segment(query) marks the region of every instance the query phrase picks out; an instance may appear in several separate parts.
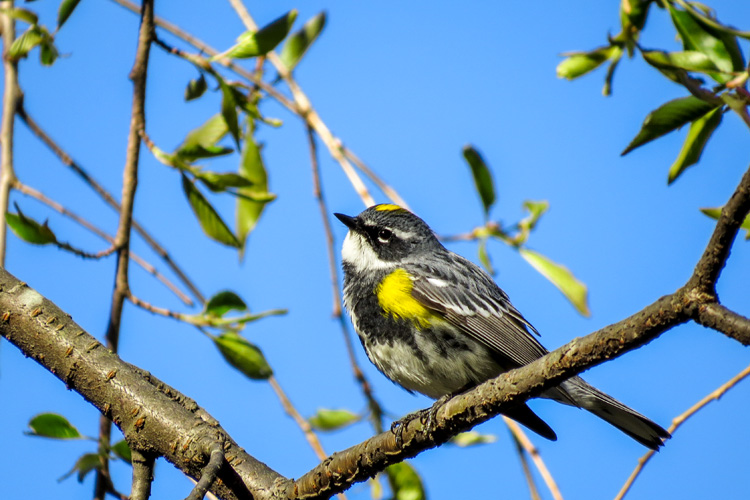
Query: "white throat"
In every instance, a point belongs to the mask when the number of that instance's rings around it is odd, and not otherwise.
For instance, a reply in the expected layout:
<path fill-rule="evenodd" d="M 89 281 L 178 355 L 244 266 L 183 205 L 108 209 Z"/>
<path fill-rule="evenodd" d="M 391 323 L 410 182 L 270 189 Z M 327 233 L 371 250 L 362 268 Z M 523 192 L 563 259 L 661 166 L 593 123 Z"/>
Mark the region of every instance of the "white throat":
<path fill-rule="evenodd" d="M 390 267 L 394 264 L 381 260 L 362 235 L 350 230 L 344 240 L 342 248 L 342 259 L 344 263 L 351 265 L 358 271 L 376 270 Z"/>

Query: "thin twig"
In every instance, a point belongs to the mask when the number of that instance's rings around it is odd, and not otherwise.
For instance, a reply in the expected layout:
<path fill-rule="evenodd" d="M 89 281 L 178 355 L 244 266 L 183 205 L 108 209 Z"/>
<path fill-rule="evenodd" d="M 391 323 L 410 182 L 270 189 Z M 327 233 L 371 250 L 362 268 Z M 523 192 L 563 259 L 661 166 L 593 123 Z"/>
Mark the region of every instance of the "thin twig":
<path fill-rule="evenodd" d="M 153 455 L 140 452 L 139 450 L 133 449 L 131 462 L 133 470 L 132 475 L 132 483 L 130 500 L 148 500 L 151 492 L 151 486 L 154 478 L 153 474 L 155 462 L 155 458 Z"/>
<path fill-rule="evenodd" d="M 562 500 L 563 498 L 558 486 L 543 460 L 538 450 L 517 422 L 503 415 L 503 420 L 509 428 L 516 441 L 530 456 L 548 488 L 552 496 L 556 500 Z"/>
<path fill-rule="evenodd" d="M 325 460 L 328 456 L 322 447 L 320 441 L 307 420 L 298 412 L 285 393 L 274 376 L 271 376 L 268 381 L 281 403 L 284 410 L 295 422 L 302 431 L 306 439 L 320 461 Z M 344 492 L 337 495 L 340 500 L 347 500 Z"/>
<path fill-rule="evenodd" d="M 339 164 L 358 195 L 366 206 L 373 206 L 375 202 L 369 191 L 352 165 L 342 152 L 341 141 L 333 135 L 314 109 L 309 100 L 278 56 L 273 51 L 268 53 L 266 57 L 276 69 L 281 77 L 287 84 L 291 92 L 297 107 L 296 113 L 314 129 L 328 149 L 330 154 Z M 229 0 L 229 2 L 245 25 L 248 30 L 258 30 L 257 25 L 241 0 Z"/>
<path fill-rule="evenodd" d="M 386 183 L 350 149 L 342 145 L 341 149 L 344 155 L 361 171 L 394 203 L 408 209 L 409 207 L 405 200 L 395 191 L 395 189 Z"/>
<path fill-rule="evenodd" d="M 735 376 L 699 401 L 683 413 L 673 419 L 668 431 L 673 436 L 675 432 L 682 424 L 708 404 L 713 401 L 717 401 L 728 391 L 744 379 L 750 375 L 750 365 Z M 628 492 L 639 475 L 645 466 L 655 453 L 652 449 L 640 458 L 635 468 L 615 498 L 615 500 L 622 500 Z"/>
<path fill-rule="evenodd" d="M 0 6 L 4 12 L 0 16 L 0 29 L 2 30 L 3 48 L 4 87 L 3 96 L 3 106 L 0 129 L 0 213 L 6 214 L 8 209 L 11 187 L 16 179 L 14 170 L 13 157 L 15 113 L 22 99 L 22 93 L 19 86 L 17 61 L 13 60 L 9 55 L 9 50 L 15 39 L 15 19 L 7 12 L 12 10 L 14 2 L 11 0 L 0 2 Z M 0 226 L 0 266 L 4 267 L 7 241 L 7 226 L 3 220 Z"/>
<path fill-rule="evenodd" d="M 226 318 L 200 314 L 194 315 L 181 313 L 157 306 L 151 304 L 137 297 L 128 291 L 127 299 L 131 301 L 134 305 L 152 313 L 170 318 L 198 327 L 210 327 L 219 328 L 232 327 L 261 319 L 269 316 L 282 315 L 287 313 L 287 309 L 275 309 L 263 311 L 256 313 L 250 313 L 240 316 Z"/>
<path fill-rule="evenodd" d="M 56 143 L 27 113 L 23 106 L 19 106 L 17 113 L 31 131 L 59 158 L 62 163 L 70 168 L 84 180 L 106 203 L 119 212 L 121 208 L 120 205 L 110 193 L 79 164 Z M 169 254 L 137 221 L 133 220 L 132 226 L 144 240 L 161 258 L 201 304 L 206 301 L 197 287 L 174 261 Z"/>
<path fill-rule="evenodd" d="M 200 479 L 186 499 L 187 500 L 202 500 L 217 478 L 219 471 L 225 460 L 225 456 L 221 445 L 218 441 L 213 443 L 208 464 L 202 469 Z"/>
<path fill-rule="evenodd" d="M 146 78 L 151 45 L 154 34 L 153 16 L 154 8 L 154 0 L 143 0 L 135 60 L 130 75 L 133 85 L 133 91 L 130 126 L 127 145 L 125 166 L 123 172 L 122 198 L 119 222 L 114 244 L 118 249 L 115 281 L 109 319 L 105 339 L 107 346 L 112 352 L 117 353 L 118 348 L 123 305 L 129 294 L 129 257 L 134 201 L 137 184 L 141 142 L 139 132 L 145 128 L 145 112 Z M 94 494 L 94 500 L 104 500 L 107 489 L 107 481 L 109 462 L 104 458 L 101 469 L 97 470 Z M 99 432 L 100 454 L 109 447 L 112 422 L 107 416 L 101 414 Z"/>
<path fill-rule="evenodd" d="M 516 435 L 511 432 L 511 436 L 515 445 L 516 450 L 520 460 L 525 479 L 529 488 L 530 495 L 532 500 L 541 500 L 537 486 L 532 473 L 523 447 Z"/>
<path fill-rule="evenodd" d="M 76 214 L 57 202 L 49 198 L 39 191 L 18 181 L 13 184 L 13 188 L 24 194 L 33 198 L 55 210 L 61 214 L 69 218 L 88 230 L 111 244 L 115 241 L 113 237 Z M 152 275 L 163 284 L 182 301 L 188 306 L 192 307 L 194 304 L 192 300 L 162 274 L 152 265 L 131 251 L 130 258 L 147 272 Z"/>
<path fill-rule="evenodd" d="M 339 320 L 340 325 L 354 377 L 359 384 L 367 401 L 372 417 L 373 425 L 377 433 L 381 433 L 383 429 L 383 410 L 379 403 L 374 397 L 371 387 L 358 364 L 347 325 L 347 321 L 342 310 L 339 283 L 338 269 L 335 254 L 333 233 L 329 216 L 330 212 L 323 195 L 315 136 L 312 127 L 308 124 L 306 128 L 312 170 L 313 194 L 318 204 L 325 234 L 333 301 L 332 316 Z"/>

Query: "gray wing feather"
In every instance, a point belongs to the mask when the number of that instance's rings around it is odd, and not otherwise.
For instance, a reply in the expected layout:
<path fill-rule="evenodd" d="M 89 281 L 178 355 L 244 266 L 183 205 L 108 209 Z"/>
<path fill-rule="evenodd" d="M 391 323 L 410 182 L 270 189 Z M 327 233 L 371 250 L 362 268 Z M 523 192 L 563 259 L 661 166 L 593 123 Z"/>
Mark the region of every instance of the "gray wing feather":
<path fill-rule="evenodd" d="M 530 332 L 538 333 L 533 327 L 510 302 L 507 295 L 497 286 L 487 274 L 472 263 L 454 254 L 453 259 L 461 259 L 463 266 L 458 266 L 469 273 L 469 276 L 457 276 L 455 265 L 422 265 L 413 284 L 412 296 L 421 304 L 444 317 L 447 321 L 460 329 L 470 337 L 486 346 L 511 363 L 508 368 L 525 365 L 545 355 L 547 351 Z M 442 280 L 447 286 L 436 286 L 429 278 Z"/>

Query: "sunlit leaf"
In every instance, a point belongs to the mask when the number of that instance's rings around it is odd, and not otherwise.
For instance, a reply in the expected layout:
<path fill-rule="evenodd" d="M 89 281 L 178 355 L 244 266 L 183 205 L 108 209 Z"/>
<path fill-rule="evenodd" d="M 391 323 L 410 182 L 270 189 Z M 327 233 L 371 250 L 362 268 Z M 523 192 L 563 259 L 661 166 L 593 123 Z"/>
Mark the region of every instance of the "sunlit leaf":
<path fill-rule="evenodd" d="M 26 434 L 37 436 L 58 439 L 83 439 L 84 437 L 66 418 L 61 415 L 52 413 L 43 413 L 32 418 L 28 425 L 32 430 Z"/>
<path fill-rule="evenodd" d="M 195 79 L 190 80 L 185 90 L 185 101 L 188 101 L 196 99 L 202 96 L 207 89 L 207 83 L 205 77 L 202 72 L 199 77 Z"/>
<path fill-rule="evenodd" d="M 70 471 L 58 479 L 59 482 L 70 477 L 73 473 L 77 473 L 77 479 L 79 483 L 82 483 L 88 473 L 102 467 L 102 460 L 99 454 L 93 453 L 88 453 L 81 456 L 76 462 Z"/>
<path fill-rule="evenodd" d="M 523 202 L 523 208 L 529 212 L 529 215 L 521 221 L 519 225 L 529 230 L 533 230 L 541 217 L 544 214 L 549 210 L 549 202 L 545 200 L 537 201 L 527 200 Z"/>
<path fill-rule="evenodd" d="M 235 293 L 229 290 L 225 290 L 218 293 L 209 299 L 204 308 L 204 313 L 214 316 L 223 317 L 228 312 L 232 310 L 242 311 L 246 311 L 248 308 L 245 302 Z"/>
<path fill-rule="evenodd" d="M 240 242 L 209 202 L 187 177 L 183 173 L 182 178 L 182 183 L 183 189 L 192 209 L 198 220 L 203 231 L 211 238 L 220 243 L 230 246 L 240 248 Z"/>
<path fill-rule="evenodd" d="M 485 216 L 489 215 L 489 211 L 496 199 L 494 185 L 490 171 L 480 153 L 472 145 L 468 145 L 463 148 L 463 155 L 470 167 L 475 185 L 483 206 Z"/>
<path fill-rule="evenodd" d="M 237 101 L 233 89 L 221 79 L 218 79 L 222 93 L 221 114 L 229 132 L 232 136 L 238 148 L 240 147 L 240 134 L 237 109 Z"/>
<path fill-rule="evenodd" d="M 52 244 L 58 242 L 52 230 L 47 226 L 47 222 L 40 224 L 34 220 L 25 216 L 20 209 L 15 203 L 17 214 L 6 211 L 5 218 L 8 225 L 16 236 L 29 243 L 40 245 Z"/>
<path fill-rule="evenodd" d="M 316 414 L 310 417 L 308 421 L 313 428 L 323 431 L 331 431 L 340 429 L 349 425 L 359 420 L 359 416 L 351 411 L 344 409 L 324 409 L 322 408 L 317 410 Z"/>
<path fill-rule="evenodd" d="M 321 12 L 307 21 L 300 30 L 292 34 L 286 41 L 280 53 L 280 58 L 288 70 L 291 71 L 295 68 L 303 56 L 322 31 L 326 23 L 326 12 Z"/>
<path fill-rule="evenodd" d="M 57 22 L 58 31 L 67 20 L 70 16 L 78 4 L 80 0 L 63 0 L 60 4 L 58 11 Z"/>
<path fill-rule="evenodd" d="M 683 69 L 688 71 L 708 73 L 720 70 L 709 57 L 703 53 L 697 51 L 665 52 L 656 50 L 648 51 L 641 52 L 645 60 L 650 64 L 658 68 L 670 68 Z"/>
<path fill-rule="evenodd" d="M 118 457 L 129 464 L 132 463 L 132 452 L 127 442 L 123 439 L 111 446 L 111 451 Z"/>
<path fill-rule="evenodd" d="M 486 271 L 491 275 L 495 275 L 495 271 L 493 267 L 489 256 L 487 250 L 487 238 L 480 238 L 478 246 L 478 257 L 480 262 Z"/>
<path fill-rule="evenodd" d="M 705 115 L 692 123 L 679 154 L 677 158 L 670 168 L 668 176 L 668 183 L 670 184 L 676 180 L 686 168 L 698 162 L 705 146 L 713 133 L 720 123 L 723 115 L 721 107 L 710 111 Z"/>
<path fill-rule="evenodd" d="M 224 57 L 239 59 L 259 56 L 264 55 L 274 49 L 288 34 L 297 16 L 297 10 L 294 9 L 257 31 L 248 31 L 244 33 L 238 38 L 237 43 L 225 52 L 214 57 L 214 60 Z"/>
<path fill-rule="evenodd" d="M 253 135 L 254 129 L 254 124 L 252 120 L 248 120 L 241 156 L 239 171 L 240 175 L 252 182 L 252 186 L 238 189 L 238 193 L 256 199 L 238 198 L 236 212 L 238 238 L 243 244 L 243 248 L 248 235 L 255 227 L 268 201 L 257 198 L 264 196 L 268 197 L 268 182 L 267 175 L 261 152 L 261 147 L 256 141 Z"/>
<path fill-rule="evenodd" d="M 744 62 L 735 37 L 726 33 L 722 33 L 698 20 L 693 14 L 687 11 L 677 9 L 670 4 L 668 6 L 673 23 L 679 34 L 685 49 L 704 53 L 723 72 L 741 71 L 744 67 Z M 721 83 L 729 81 L 733 76 L 720 73 L 712 73 L 712 78 Z"/>
<path fill-rule="evenodd" d="M 13 42 L 8 52 L 8 57 L 13 60 L 18 60 L 27 56 L 29 51 L 41 43 L 45 39 L 45 34 L 38 25 L 32 25 L 18 37 Z"/>
<path fill-rule="evenodd" d="M 620 155 L 625 155 L 634 149 L 645 144 L 703 116 L 710 111 L 717 107 L 693 96 L 689 96 L 675 99 L 664 104 L 647 115 L 638 134 Z"/>
<path fill-rule="evenodd" d="M 612 45 L 585 52 L 580 52 L 568 54 L 568 57 L 559 63 L 556 69 L 557 77 L 572 80 L 582 76 L 594 70 L 608 60 L 613 59 L 619 59 L 623 50 L 614 45 Z"/>
<path fill-rule="evenodd" d="M 385 471 L 389 476 L 391 485 L 394 489 L 392 498 L 395 500 L 424 500 L 426 496 L 423 484 L 419 475 L 413 467 L 408 462 L 400 462 L 387 467 Z"/>
<path fill-rule="evenodd" d="M 554 262 L 537 252 L 524 248 L 520 248 L 519 251 L 524 259 L 541 274 L 556 286 L 573 305 L 579 313 L 585 316 L 590 316 L 590 313 L 587 302 L 587 287 L 574 276 L 570 270 L 563 266 Z"/>
<path fill-rule="evenodd" d="M 717 208 L 700 208 L 701 212 L 710 217 L 714 219 L 718 220 L 721 214 L 722 206 Z M 750 215 L 747 215 L 740 227 L 742 229 L 746 231 L 745 239 L 750 241 Z"/>
<path fill-rule="evenodd" d="M 13 19 L 19 20 L 27 23 L 33 25 L 38 23 L 38 18 L 37 14 L 33 12 L 23 8 L 14 7 L 10 8 L 0 9 L 0 13 L 9 17 Z"/>
<path fill-rule="evenodd" d="M 40 45 L 40 61 L 42 65 L 47 66 L 51 66 L 55 62 L 59 55 L 58 51 L 53 42 L 51 38 L 45 38 Z"/>
<path fill-rule="evenodd" d="M 233 332 L 227 332 L 219 336 L 213 338 L 215 344 L 227 362 L 248 377 L 257 380 L 264 380 L 269 378 L 273 372 L 259 348 L 249 342 L 243 337 Z"/>
<path fill-rule="evenodd" d="M 466 432 L 462 432 L 451 438 L 449 442 L 460 447 L 464 447 L 477 446 L 475 445 L 494 443 L 497 439 L 496 435 L 489 434 L 482 434 L 476 431 L 470 431 Z"/>
<path fill-rule="evenodd" d="M 220 173 L 209 171 L 200 171 L 195 174 L 198 179 L 206 185 L 211 190 L 215 192 L 222 192 L 229 188 L 241 188 L 251 186 L 252 182 L 240 175 L 235 173 Z"/>

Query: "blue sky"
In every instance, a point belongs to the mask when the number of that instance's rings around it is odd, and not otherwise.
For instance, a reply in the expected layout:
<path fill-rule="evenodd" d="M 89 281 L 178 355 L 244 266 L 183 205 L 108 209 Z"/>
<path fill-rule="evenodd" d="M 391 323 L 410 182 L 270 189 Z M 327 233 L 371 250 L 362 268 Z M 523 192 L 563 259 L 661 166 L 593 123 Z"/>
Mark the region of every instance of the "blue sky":
<path fill-rule="evenodd" d="M 297 79 L 330 129 L 385 179 L 440 235 L 465 232 L 482 223 L 482 211 L 460 149 L 474 143 L 492 168 L 499 198 L 491 218 L 511 224 L 521 218 L 523 200 L 549 200 L 550 206 L 528 245 L 571 269 L 589 288 L 591 318 L 580 317 L 560 293 L 514 252 L 496 241 L 488 246 L 501 284 L 551 349 L 628 316 L 686 282 L 714 227 L 697 208 L 720 206 L 728 199 L 748 165 L 747 128 L 733 115 L 727 115 L 698 164 L 667 188 L 667 171 L 682 143 L 685 129 L 620 157 L 650 109 L 686 93 L 637 58 L 619 64 L 612 97 L 602 98 L 603 69 L 572 83 L 555 78 L 560 52 L 593 49 L 618 30 L 618 2 L 543 3 L 500 2 L 381 2 L 376 6 L 358 2 L 268 2 L 248 7 L 261 25 L 296 7 L 302 22 L 325 8 L 328 27 L 296 71 Z M 204 238 L 182 195 L 179 176 L 143 151 L 135 215 L 165 245 L 207 295 L 229 288 L 239 293 L 255 311 L 284 307 L 290 314 L 253 323 L 244 333 L 264 350 L 279 381 L 302 414 L 311 416 L 319 406 L 363 411 L 366 405 L 353 379 L 338 325 L 333 321 L 324 235 L 314 198 L 304 129 L 298 120 L 270 100 L 262 105 L 264 114 L 284 120 L 284 127 L 259 129 L 272 191 L 278 195 L 251 236 L 243 264 L 234 251 Z M 138 24 L 137 17 L 111 2 L 83 2 L 55 39 L 62 56 L 52 68 L 40 67 L 35 54 L 19 66 L 26 109 L 76 160 L 119 196 L 131 99 L 130 71 Z M 317 459 L 266 383 L 248 381 L 226 364 L 207 339 L 192 328 L 126 306 L 120 349 L 123 359 L 148 370 L 205 406 L 246 450 L 285 476 L 299 476 L 314 466 Z M 4 407 L 0 464 L 8 498 L 85 498 L 93 489 L 93 475 L 81 486 L 73 479 L 56 483 L 81 453 L 94 450 L 91 442 L 53 442 L 22 435 L 29 418 L 47 410 L 64 414 L 86 435 L 96 434 L 98 411 L 5 341 L 0 346 L 0 398 Z M 692 324 L 669 331 L 650 345 L 587 372 L 585 379 L 666 427 L 672 419 L 747 366 L 746 350 L 722 335 Z M 738 416 L 750 412 L 750 383 L 745 382 L 685 424 L 638 478 L 629 498 L 740 498 L 750 489 L 745 464 L 750 430 Z M 558 432 L 556 443 L 531 436 L 566 498 L 613 498 L 645 449 L 588 413 L 537 400 L 531 406 Z M 91 263 L 50 248 L 32 247 L 10 236 L 6 268 L 62 307 L 84 328 L 101 339 L 107 321 L 115 259 Z M 477 430 L 498 435 L 497 443 L 466 449 L 443 447 L 410 460 L 426 483 L 429 498 L 528 498 L 527 487 L 505 425 L 497 418 Z M 165 151 L 177 147 L 186 133 L 220 109 L 217 92 L 185 104 L 183 87 L 198 73 L 188 64 L 154 47 L 150 64 L 146 108 L 148 134 Z M 19 122 L 15 152 L 19 178 L 113 233 L 118 219 Z M 227 49 L 244 29 L 227 2 L 157 2 L 156 12 L 219 49 Z M 738 240 L 717 287 L 723 303 L 747 315 L 748 247 Z M 385 409 L 394 417 L 430 405 L 429 399 L 410 395 L 380 375 L 358 348 L 358 358 Z M 355 214 L 364 208 L 341 171 L 321 147 L 323 187 L 331 211 Z M 105 244 L 29 198 L 13 195 L 26 214 L 49 222 L 60 238 L 95 252 Z M 170 465 L 159 461 L 153 498 L 185 498 L 192 484 Z M 162 307 L 180 310 L 180 303 L 148 275 L 132 267 L 133 293 Z M 667 15 L 654 11 L 641 42 L 646 47 L 679 50 Z M 320 437 L 328 453 L 364 441 L 372 430 L 363 423 Z M 750 3 L 714 1 L 721 18 L 748 30 Z M 25 4 L 40 13 L 42 23 L 54 26 L 57 1 Z M 130 468 L 117 464 L 114 469 L 117 486 L 128 491 Z M 476 244 L 455 242 L 449 248 L 476 261 Z M 211 198 L 229 221 L 233 218 L 231 197 Z M 235 170 L 235 155 L 209 164 L 214 170 Z M 360 483 L 347 492 L 350 498 L 370 498 L 370 487 Z M 154 264 L 159 261 L 139 239 L 133 249 Z M 338 249 L 346 229 L 333 220 Z"/>

